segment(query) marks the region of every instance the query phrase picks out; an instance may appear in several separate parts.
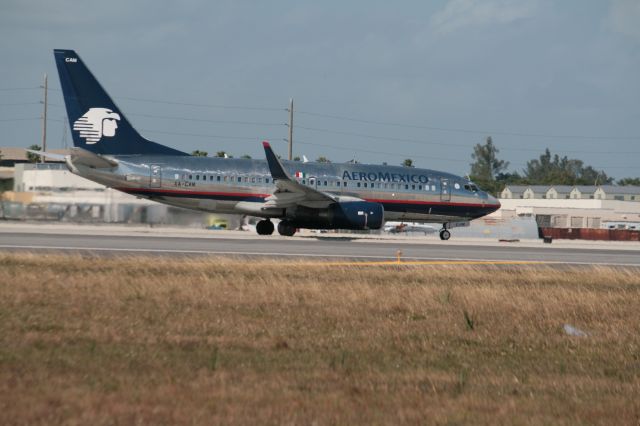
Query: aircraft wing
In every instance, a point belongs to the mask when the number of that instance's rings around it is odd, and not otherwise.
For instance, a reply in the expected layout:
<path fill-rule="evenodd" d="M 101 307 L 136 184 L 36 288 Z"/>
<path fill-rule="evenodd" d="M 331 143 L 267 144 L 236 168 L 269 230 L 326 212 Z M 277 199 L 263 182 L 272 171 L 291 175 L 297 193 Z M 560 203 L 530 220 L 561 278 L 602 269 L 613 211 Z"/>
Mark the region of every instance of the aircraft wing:
<path fill-rule="evenodd" d="M 323 208 L 339 201 L 337 198 L 330 194 L 322 192 L 304 185 L 291 178 L 284 168 L 268 142 L 264 141 L 263 146 L 265 150 L 266 157 L 269 168 L 277 190 L 265 200 L 265 207 L 270 208 L 285 208 L 297 205 L 313 208 Z"/>

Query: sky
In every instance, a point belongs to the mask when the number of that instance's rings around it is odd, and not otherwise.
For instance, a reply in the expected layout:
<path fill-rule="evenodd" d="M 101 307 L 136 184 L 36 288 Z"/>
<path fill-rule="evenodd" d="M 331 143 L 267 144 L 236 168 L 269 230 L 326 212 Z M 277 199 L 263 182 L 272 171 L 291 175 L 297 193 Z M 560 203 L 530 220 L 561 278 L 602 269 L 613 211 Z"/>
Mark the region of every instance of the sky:
<path fill-rule="evenodd" d="M 148 139 L 190 152 L 197 149 L 263 158 L 261 140 L 270 140 L 275 150 L 285 157 L 289 99 L 294 98 L 294 154 L 314 159 L 322 155 L 338 163 L 355 159 L 363 163 L 398 164 L 410 157 L 417 166 L 465 175 L 469 172 L 473 147 L 491 136 L 511 171 L 520 171 L 547 148 L 555 153 L 582 160 L 616 178 L 640 175 L 640 0 L 552 0 L 348 1 L 240 1 L 182 0 L 178 2 L 137 1 L 3 0 L 0 6 L 0 146 L 27 146 L 41 143 L 42 81 L 45 72 L 49 77 L 48 148 L 61 148 L 72 144 L 53 56 L 53 48 L 75 49 L 135 127 Z"/>

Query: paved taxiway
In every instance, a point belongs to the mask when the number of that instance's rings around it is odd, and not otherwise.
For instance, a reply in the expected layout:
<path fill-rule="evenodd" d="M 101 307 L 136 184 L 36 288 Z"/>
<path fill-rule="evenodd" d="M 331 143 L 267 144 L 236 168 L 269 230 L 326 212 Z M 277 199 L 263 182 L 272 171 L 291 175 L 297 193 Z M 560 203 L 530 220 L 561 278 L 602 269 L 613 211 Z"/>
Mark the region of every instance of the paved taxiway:
<path fill-rule="evenodd" d="M 99 226 L 87 226 L 26 225 L 0 226 L 0 251 L 33 251 L 91 253 L 99 255 L 128 254 L 161 255 L 216 255 L 324 258 L 334 260 L 383 260 L 394 259 L 398 250 L 402 251 L 402 260 L 475 260 L 540 262 L 572 264 L 595 264 L 640 266 L 640 243 L 610 243 L 556 242 L 547 245 L 537 241 L 513 243 L 478 240 L 455 240 L 455 236 L 447 242 L 442 242 L 433 237 L 415 238 L 359 238 L 355 236 L 335 236 L 328 234 L 299 236 L 290 238 L 277 236 L 263 237 L 245 232 L 138 228 Z"/>

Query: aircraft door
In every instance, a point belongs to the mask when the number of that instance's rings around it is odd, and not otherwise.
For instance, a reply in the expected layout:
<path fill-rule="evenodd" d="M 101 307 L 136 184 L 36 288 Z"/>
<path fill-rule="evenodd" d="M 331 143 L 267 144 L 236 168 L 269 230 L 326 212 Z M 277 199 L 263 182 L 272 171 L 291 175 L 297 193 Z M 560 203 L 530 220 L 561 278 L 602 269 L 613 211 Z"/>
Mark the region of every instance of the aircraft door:
<path fill-rule="evenodd" d="M 159 165 L 151 165 L 150 168 L 150 176 L 149 187 L 152 188 L 160 188 L 161 186 L 161 166 Z"/>
<path fill-rule="evenodd" d="M 440 183 L 440 189 L 441 201 L 450 201 L 451 199 L 450 184 L 450 180 L 446 178 L 441 178 Z"/>
<path fill-rule="evenodd" d="M 313 176 L 312 176 L 310 177 L 309 177 L 307 182 L 308 186 L 314 189 L 317 189 L 318 181 L 317 177 Z"/>

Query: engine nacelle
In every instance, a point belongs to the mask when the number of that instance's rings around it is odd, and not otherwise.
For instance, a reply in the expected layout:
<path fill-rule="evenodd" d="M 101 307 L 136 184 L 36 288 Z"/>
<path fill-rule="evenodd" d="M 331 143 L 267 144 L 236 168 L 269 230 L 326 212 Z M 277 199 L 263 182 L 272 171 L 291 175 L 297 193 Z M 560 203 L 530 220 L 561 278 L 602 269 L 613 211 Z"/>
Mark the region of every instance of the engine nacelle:
<path fill-rule="evenodd" d="M 344 202 L 333 205 L 334 211 L 334 223 L 339 224 L 336 228 L 345 229 L 380 229 L 384 222 L 384 209 L 381 204 L 363 201 L 351 201 L 349 202 Z"/>
<path fill-rule="evenodd" d="M 299 207 L 287 219 L 294 226 L 300 228 L 331 229 L 349 229 L 356 230 L 379 229 L 382 227 L 384 220 L 384 209 L 381 204 L 363 201 L 346 201 L 330 205 L 327 209 L 314 209 Z"/>

